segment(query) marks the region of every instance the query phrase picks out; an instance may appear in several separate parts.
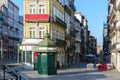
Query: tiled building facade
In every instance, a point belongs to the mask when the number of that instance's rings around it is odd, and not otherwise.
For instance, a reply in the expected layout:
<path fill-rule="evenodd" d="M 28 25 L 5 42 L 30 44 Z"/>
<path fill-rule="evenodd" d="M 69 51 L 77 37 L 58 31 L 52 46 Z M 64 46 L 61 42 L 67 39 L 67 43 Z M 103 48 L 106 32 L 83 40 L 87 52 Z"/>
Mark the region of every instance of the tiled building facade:
<path fill-rule="evenodd" d="M 4 59 L 17 59 L 18 53 L 18 44 L 21 43 L 23 35 L 23 24 L 19 19 L 19 8 L 10 0 L 1 0 L 0 3 L 0 13 L 1 21 L 0 34 L 2 38 L 2 46 L 1 46 L 3 51 L 3 55 L 0 56 L 3 56 Z"/>

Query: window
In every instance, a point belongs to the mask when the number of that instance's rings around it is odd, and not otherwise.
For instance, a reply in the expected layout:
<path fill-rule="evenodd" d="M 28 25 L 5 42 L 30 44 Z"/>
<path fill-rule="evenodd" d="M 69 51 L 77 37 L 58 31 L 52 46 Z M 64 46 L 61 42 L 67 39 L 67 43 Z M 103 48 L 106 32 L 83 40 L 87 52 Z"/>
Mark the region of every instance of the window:
<path fill-rule="evenodd" d="M 35 38 L 35 27 L 30 27 L 29 30 L 29 38 Z"/>
<path fill-rule="evenodd" d="M 35 12 L 35 5 L 30 5 L 29 13 L 32 14 L 36 13 Z"/>
<path fill-rule="evenodd" d="M 64 40 L 64 33 L 62 33 L 62 40 Z"/>
<path fill-rule="evenodd" d="M 44 38 L 45 32 L 45 27 L 40 27 L 39 30 L 39 38 Z"/>
<path fill-rule="evenodd" d="M 23 51 L 22 61 L 25 62 L 25 51 Z"/>
<path fill-rule="evenodd" d="M 39 12 L 40 14 L 44 14 L 45 12 L 45 5 L 43 4 L 41 5 L 39 5 Z"/>
<path fill-rule="evenodd" d="M 59 11 L 56 7 L 57 11 L 57 17 L 59 17 Z"/>
<path fill-rule="evenodd" d="M 56 15 L 56 8 L 57 7 L 53 6 L 53 15 Z"/>
<path fill-rule="evenodd" d="M 26 51 L 26 62 L 32 63 L 32 51 Z"/>

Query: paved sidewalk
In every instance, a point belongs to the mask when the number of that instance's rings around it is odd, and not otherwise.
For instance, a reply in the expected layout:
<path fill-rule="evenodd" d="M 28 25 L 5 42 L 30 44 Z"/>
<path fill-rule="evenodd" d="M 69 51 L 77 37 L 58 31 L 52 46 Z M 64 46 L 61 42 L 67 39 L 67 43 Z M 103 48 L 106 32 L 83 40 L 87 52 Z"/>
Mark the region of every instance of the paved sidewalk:
<path fill-rule="evenodd" d="M 38 71 L 22 71 L 22 73 L 26 75 L 29 79 L 30 80 L 67 80 L 65 79 L 72 80 L 120 80 L 120 73 L 114 70 L 104 71 L 100 72 L 95 69 L 93 70 L 86 70 L 86 68 L 82 68 L 84 69 L 70 69 L 62 70 L 58 70 L 57 75 L 53 76 L 44 77 L 39 75 L 37 72 Z"/>
<path fill-rule="evenodd" d="M 57 75 L 51 76 L 43 76 L 39 75 L 37 71 L 31 70 L 25 70 L 18 66 L 19 67 L 14 67 L 15 70 L 20 70 L 18 71 L 22 73 L 30 80 L 67 80 L 65 79 L 72 80 L 120 80 L 120 72 L 118 72 L 115 70 L 102 71 L 98 71 L 94 68 L 95 69 L 89 70 L 87 69 L 86 66 L 87 63 L 77 63 L 79 64 L 75 64 L 66 69 L 67 68 L 60 69 L 57 71 Z"/>

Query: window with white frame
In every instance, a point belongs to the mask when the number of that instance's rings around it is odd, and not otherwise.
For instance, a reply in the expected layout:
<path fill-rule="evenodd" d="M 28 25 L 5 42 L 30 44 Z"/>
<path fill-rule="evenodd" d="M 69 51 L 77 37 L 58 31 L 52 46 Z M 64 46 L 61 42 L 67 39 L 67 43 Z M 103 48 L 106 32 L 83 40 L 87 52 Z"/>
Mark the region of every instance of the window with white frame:
<path fill-rule="evenodd" d="M 35 38 L 35 27 L 30 27 L 29 30 L 29 38 Z"/>
<path fill-rule="evenodd" d="M 45 30 L 46 32 L 45 27 L 41 27 L 40 26 L 39 31 L 38 35 L 39 33 L 39 38 L 44 38 L 45 32 Z"/>
<path fill-rule="evenodd" d="M 39 13 L 41 14 L 45 14 L 45 4 L 40 4 L 39 7 Z"/>
<path fill-rule="evenodd" d="M 56 14 L 58 18 L 59 16 L 59 11 L 56 7 L 56 10 L 57 14 Z"/>
<path fill-rule="evenodd" d="M 35 9 L 35 5 L 30 5 L 29 8 L 29 13 L 31 14 L 35 14 L 36 13 Z"/>

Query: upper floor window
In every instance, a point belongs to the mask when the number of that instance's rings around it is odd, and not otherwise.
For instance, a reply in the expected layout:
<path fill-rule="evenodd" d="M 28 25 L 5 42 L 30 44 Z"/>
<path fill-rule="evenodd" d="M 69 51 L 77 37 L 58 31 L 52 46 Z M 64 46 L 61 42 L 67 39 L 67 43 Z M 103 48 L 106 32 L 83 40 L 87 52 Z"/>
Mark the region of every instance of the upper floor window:
<path fill-rule="evenodd" d="M 29 30 L 29 38 L 35 38 L 35 27 L 30 27 Z"/>
<path fill-rule="evenodd" d="M 44 38 L 45 32 L 45 27 L 40 27 L 38 33 L 39 31 L 38 36 L 39 34 L 39 38 Z"/>
<path fill-rule="evenodd" d="M 39 5 L 39 12 L 40 14 L 44 14 L 45 12 L 45 6 L 46 5 L 43 4 Z"/>
<path fill-rule="evenodd" d="M 35 5 L 30 5 L 29 13 L 30 12 L 32 14 L 36 13 L 35 12 Z"/>

